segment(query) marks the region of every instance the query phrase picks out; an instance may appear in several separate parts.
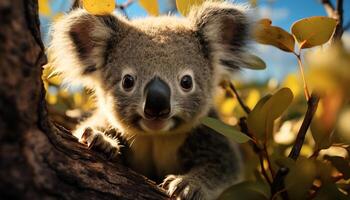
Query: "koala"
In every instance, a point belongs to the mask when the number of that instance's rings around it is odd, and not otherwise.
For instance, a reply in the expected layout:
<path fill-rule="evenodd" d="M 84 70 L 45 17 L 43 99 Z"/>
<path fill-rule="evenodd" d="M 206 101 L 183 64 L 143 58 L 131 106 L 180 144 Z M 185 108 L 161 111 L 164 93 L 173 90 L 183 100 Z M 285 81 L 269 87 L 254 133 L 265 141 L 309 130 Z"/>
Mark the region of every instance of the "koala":
<path fill-rule="evenodd" d="M 70 84 L 81 84 L 92 90 L 95 96 L 97 108 L 90 117 L 77 126 L 73 133 L 81 142 L 89 147 L 103 152 L 111 158 L 123 158 L 123 162 L 132 169 L 159 183 L 171 197 L 183 200 L 208 200 L 215 199 L 228 187 L 241 181 L 243 176 L 242 160 L 238 145 L 200 123 L 200 119 L 209 116 L 216 117 L 213 105 L 213 98 L 222 78 L 239 69 L 244 63 L 242 59 L 245 55 L 250 33 L 250 20 L 248 19 L 246 7 L 222 1 L 206 1 L 202 5 L 192 8 L 187 17 L 166 16 L 152 17 L 131 20 L 113 14 L 93 15 L 82 9 L 75 9 L 53 24 L 51 32 L 52 39 L 48 48 L 49 60 L 55 72 L 60 74 Z"/>

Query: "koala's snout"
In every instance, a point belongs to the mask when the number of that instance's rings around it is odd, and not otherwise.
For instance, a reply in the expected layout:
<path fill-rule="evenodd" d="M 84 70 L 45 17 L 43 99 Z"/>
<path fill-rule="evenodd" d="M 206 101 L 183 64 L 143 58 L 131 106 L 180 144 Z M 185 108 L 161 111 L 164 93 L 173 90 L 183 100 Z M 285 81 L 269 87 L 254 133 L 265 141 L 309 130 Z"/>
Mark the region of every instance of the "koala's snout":
<path fill-rule="evenodd" d="M 143 110 L 146 118 L 150 119 L 165 118 L 169 116 L 171 108 L 170 101 L 171 93 L 170 88 L 167 83 L 162 80 L 158 77 L 156 77 L 153 79 L 146 85 L 145 90 L 145 101 L 144 108 Z"/>

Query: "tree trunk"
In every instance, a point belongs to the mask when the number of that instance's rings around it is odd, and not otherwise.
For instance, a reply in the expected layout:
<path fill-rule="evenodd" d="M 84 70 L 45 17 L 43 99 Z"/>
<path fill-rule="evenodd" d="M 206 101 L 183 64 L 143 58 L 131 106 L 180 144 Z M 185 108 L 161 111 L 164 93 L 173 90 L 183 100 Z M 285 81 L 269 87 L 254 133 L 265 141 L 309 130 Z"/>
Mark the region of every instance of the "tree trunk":
<path fill-rule="evenodd" d="M 41 79 L 42 71 L 41 67 L 46 61 L 43 44 L 40 36 L 38 14 L 37 15 L 38 6 L 36 0 L 0 0 L 0 7 L 0 199 L 131 199 L 167 199 L 166 195 L 152 182 L 117 163 L 108 162 L 96 153 L 92 152 L 82 145 L 66 130 L 53 124 L 48 118 L 44 97 L 45 93 Z"/>

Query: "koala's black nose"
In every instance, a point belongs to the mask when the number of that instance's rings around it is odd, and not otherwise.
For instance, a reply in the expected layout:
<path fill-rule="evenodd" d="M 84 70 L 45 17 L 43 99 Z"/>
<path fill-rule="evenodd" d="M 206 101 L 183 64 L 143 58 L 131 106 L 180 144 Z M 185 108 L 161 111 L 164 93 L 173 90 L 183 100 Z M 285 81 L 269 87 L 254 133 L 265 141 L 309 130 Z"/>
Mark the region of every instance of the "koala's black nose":
<path fill-rule="evenodd" d="M 153 79 L 146 85 L 145 90 L 145 96 L 146 98 L 144 108 L 144 113 L 146 117 L 151 119 L 158 118 L 164 118 L 168 116 L 170 112 L 170 96 L 171 94 L 169 86 L 163 81 L 157 77 Z"/>

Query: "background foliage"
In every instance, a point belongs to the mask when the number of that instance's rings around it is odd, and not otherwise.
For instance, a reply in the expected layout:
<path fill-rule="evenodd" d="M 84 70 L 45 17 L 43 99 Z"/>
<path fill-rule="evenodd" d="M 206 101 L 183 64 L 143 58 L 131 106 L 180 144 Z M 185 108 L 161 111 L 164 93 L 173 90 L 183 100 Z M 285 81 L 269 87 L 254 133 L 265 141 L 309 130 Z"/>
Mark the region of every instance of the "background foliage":
<path fill-rule="evenodd" d="M 242 144 L 246 160 L 246 172 L 247 181 L 233 186 L 221 195 L 221 199 L 350 199 L 350 120 L 349 91 L 348 86 L 350 82 L 350 52 L 342 41 L 342 31 L 348 28 L 348 24 L 343 25 L 343 1 L 338 0 L 335 7 L 331 1 L 322 0 L 318 6 L 324 7 L 329 16 L 312 16 L 296 21 L 291 27 L 289 31 L 274 25 L 270 19 L 258 19 L 254 28 L 254 38 L 257 43 L 273 46 L 294 57 L 298 64 L 298 71 L 286 75 L 280 83 L 273 77 L 264 82 L 251 81 L 224 80 L 216 99 L 215 103 L 224 122 L 209 118 L 203 119 L 203 124 L 211 127 L 217 131 Z M 93 100 L 88 91 L 80 87 L 67 89 L 63 85 L 59 76 L 51 74 L 49 65 L 44 70 L 43 79 L 48 92 L 46 96 L 52 118 L 58 123 L 72 130 L 80 120 L 89 115 L 94 106 Z M 155 0 L 126 1 L 119 3 L 112 0 L 83 0 L 83 7 L 93 14 L 109 13 L 117 10 L 127 16 L 126 11 L 131 4 L 139 4 L 150 15 L 157 16 L 169 12 L 185 16 L 191 6 L 200 5 L 205 0 L 185 0 L 167 1 L 168 7 L 161 12 L 159 1 Z M 53 11 L 54 5 L 54 0 L 39 0 L 40 15 L 46 17 L 53 21 L 58 20 L 62 13 Z M 267 66 L 262 59 L 253 54 L 246 58 L 246 67 L 255 70 L 265 70 Z M 62 11 L 70 8 L 74 2 L 67 1 L 62 5 Z M 260 1 L 250 0 L 250 4 L 258 10 Z"/>

